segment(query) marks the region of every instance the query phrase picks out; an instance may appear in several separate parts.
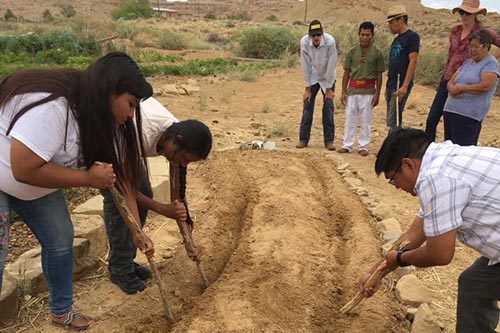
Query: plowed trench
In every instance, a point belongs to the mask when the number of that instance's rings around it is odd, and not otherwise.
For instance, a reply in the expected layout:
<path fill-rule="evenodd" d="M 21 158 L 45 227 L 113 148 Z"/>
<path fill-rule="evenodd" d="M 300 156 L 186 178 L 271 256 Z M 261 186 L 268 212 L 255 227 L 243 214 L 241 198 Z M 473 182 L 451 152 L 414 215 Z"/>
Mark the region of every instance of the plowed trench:
<path fill-rule="evenodd" d="M 203 164 L 189 172 L 188 192 L 192 208 L 197 221 L 195 239 L 206 249 L 203 264 L 211 284 L 207 291 L 201 292 L 201 284 L 193 264 L 187 260 L 180 243 L 177 254 L 162 267 L 163 279 L 169 291 L 170 305 L 179 322 L 170 326 L 162 317 L 162 308 L 155 285 L 150 285 L 145 292 L 130 297 L 109 292 L 110 285 L 98 286 L 91 296 L 82 296 L 77 303 L 86 309 L 100 309 L 101 321 L 90 331 L 99 332 L 375 332 L 398 332 L 398 325 L 393 316 L 398 307 L 383 293 L 365 303 L 358 314 L 345 316 L 336 313 L 353 295 L 356 278 L 378 253 L 379 243 L 375 235 L 371 218 L 359 200 L 348 189 L 336 171 L 333 161 L 319 155 L 299 154 L 276 152 L 235 150 L 216 154 Z M 118 296 L 119 301 L 111 301 Z"/>

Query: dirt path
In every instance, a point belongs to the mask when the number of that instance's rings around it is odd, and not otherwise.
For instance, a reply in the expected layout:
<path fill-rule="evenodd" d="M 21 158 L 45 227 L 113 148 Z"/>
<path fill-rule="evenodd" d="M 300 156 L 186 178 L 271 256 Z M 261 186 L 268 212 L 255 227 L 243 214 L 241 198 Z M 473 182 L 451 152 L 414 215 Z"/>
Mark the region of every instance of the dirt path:
<path fill-rule="evenodd" d="M 352 194 L 336 170 L 336 164 L 347 162 L 366 188 L 378 218 L 396 216 L 405 230 L 417 210 L 417 200 L 390 186 L 383 177 L 377 178 L 373 172 L 374 154 L 364 158 L 356 154 L 341 154 L 326 151 L 322 145 L 320 116 L 314 122 L 310 148 L 301 151 L 294 149 L 300 116 L 300 102 L 302 87 L 299 68 L 270 70 L 255 82 L 234 81 L 226 77 L 213 77 L 200 80 L 201 95 L 159 97 L 179 119 L 198 118 L 208 123 L 213 131 L 216 149 L 235 146 L 235 142 L 262 139 L 278 125 L 282 125 L 283 133 L 274 139 L 278 147 L 276 151 L 230 150 L 213 153 L 207 161 L 190 167 L 188 182 L 188 195 L 196 223 L 195 240 L 205 248 L 204 266 L 212 285 L 203 293 L 193 264 L 187 259 L 175 224 L 157 216 L 152 216 L 147 231 L 156 244 L 157 254 L 173 311 L 179 320 L 175 326 L 170 326 L 164 321 L 156 287 L 151 284 L 144 292 L 130 296 L 125 295 L 105 278 L 91 279 L 77 283 L 76 305 L 102 319 L 90 332 L 407 332 L 409 323 L 405 320 L 402 308 L 389 287 L 365 303 L 357 314 L 348 316 L 337 315 L 338 309 L 353 296 L 355 279 L 378 255 L 381 243 L 379 239 L 375 221 L 356 195 Z M 416 271 L 418 275 L 437 297 L 432 306 L 449 333 L 453 331 L 456 276 L 477 255 L 460 246 L 453 264 L 442 268 Z M 405 124 L 421 127 L 433 95 L 433 89 L 416 86 L 409 101 Z M 484 144 L 498 143 L 499 103 L 496 99 L 484 126 L 480 141 Z M 385 135 L 384 106 L 377 106 L 373 117 L 371 153 L 375 152 Z M 343 113 L 338 109 L 335 116 L 337 128 L 335 144 L 340 147 L 343 130 Z M 42 315 L 34 325 L 44 332 L 59 332 L 46 323 L 47 315 Z M 155 87 L 181 79 L 164 77 L 152 79 Z"/>

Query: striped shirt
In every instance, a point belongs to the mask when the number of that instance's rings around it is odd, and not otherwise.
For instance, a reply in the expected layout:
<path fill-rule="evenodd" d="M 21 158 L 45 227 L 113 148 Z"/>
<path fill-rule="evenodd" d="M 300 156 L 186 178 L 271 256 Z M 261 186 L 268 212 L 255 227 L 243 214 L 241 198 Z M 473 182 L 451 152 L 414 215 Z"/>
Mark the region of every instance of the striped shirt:
<path fill-rule="evenodd" d="M 439 144 L 433 143 L 429 146 L 422 159 L 420 170 L 414 189 L 419 199 L 421 208 L 418 215 L 424 219 L 424 233 L 426 237 L 434 237 L 455 229 L 458 239 L 463 243 L 477 250 L 483 256 L 489 259 L 489 266 L 500 262 L 500 149 L 494 148 L 470 146 L 459 146 L 447 141 Z"/>

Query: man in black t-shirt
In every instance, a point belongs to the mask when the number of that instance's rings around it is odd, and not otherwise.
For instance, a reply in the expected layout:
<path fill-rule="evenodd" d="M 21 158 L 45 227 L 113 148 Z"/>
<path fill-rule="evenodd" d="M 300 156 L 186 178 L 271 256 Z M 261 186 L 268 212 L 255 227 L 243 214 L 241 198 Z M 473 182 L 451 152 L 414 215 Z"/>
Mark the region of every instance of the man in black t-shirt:
<path fill-rule="evenodd" d="M 388 26 L 392 33 L 397 35 L 391 46 L 389 55 L 388 78 L 386 85 L 387 116 L 386 121 L 390 133 L 398 127 L 402 127 L 402 113 L 413 84 L 413 79 L 416 67 L 420 41 L 419 35 L 408 28 L 408 14 L 404 5 L 397 5 L 389 8 L 387 15 Z"/>

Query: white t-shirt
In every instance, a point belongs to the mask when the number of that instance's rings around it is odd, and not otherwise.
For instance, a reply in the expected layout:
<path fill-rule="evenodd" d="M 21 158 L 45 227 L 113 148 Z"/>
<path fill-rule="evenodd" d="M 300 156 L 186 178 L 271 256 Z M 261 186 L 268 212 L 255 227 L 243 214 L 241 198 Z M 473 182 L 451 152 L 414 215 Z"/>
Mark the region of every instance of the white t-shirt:
<path fill-rule="evenodd" d="M 150 157 L 159 156 L 156 150 L 158 142 L 165 130 L 170 127 L 173 123 L 178 122 L 178 119 L 171 113 L 159 102 L 151 97 L 140 103 L 142 120 L 142 130 L 144 146 L 146 157 Z"/>
<path fill-rule="evenodd" d="M 0 108 L 0 190 L 22 200 L 31 200 L 39 198 L 53 192 L 58 189 L 37 187 L 16 181 L 12 173 L 10 155 L 11 139 L 14 138 L 22 143 L 47 162 L 52 162 L 67 167 L 77 167 L 80 154 L 79 132 L 78 125 L 71 111 L 67 109 L 67 101 L 62 97 L 35 107 L 31 109 L 18 119 L 8 136 L 5 135 L 14 115 L 23 107 L 48 96 L 48 93 L 30 93 L 16 96 L 6 103 L 4 107 Z M 65 139 L 67 125 L 67 139 Z M 66 142 L 66 150 L 64 147 Z"/>

